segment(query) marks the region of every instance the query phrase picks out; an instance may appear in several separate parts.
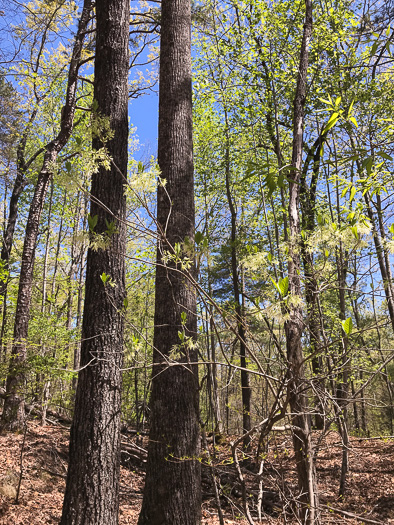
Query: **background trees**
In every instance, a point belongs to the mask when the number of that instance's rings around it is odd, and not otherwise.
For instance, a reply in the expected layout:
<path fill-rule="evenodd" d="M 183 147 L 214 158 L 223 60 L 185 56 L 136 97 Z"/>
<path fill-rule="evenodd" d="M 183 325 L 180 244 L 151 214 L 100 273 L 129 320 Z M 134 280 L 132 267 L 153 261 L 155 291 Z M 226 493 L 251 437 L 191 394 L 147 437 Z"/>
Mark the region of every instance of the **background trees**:
<path fill-rule="evenodd" d="M 126 243 L 125 292 L 110 269 L 102 269 L 93 281 L 106 298 L 126 296 L 120 307 L 125 324 L 122 423 L 164 438 L 174 450 L 166 454 L 152 443 L 146 498 L 152 497 L 160 470 L 164 494 L 176 494 L 169 481 L 183 479 L 174 471 L 190 468 L 197 480 L 199 471 L 193 462 L 162 461 L 166 458 L 197 456 L 197 417 L 217 439 L 224 431 L 234 436 L 234 454 L 243 441 L 243 468 L 260 462 L 264 444 L 270 439 L 272 427 L 279 423 L 300 443 L 295 412 L 300 412 L 319 443 L 330 429 L 338 430 L 343 444 L 342 476 L 337 488 L 346 496 L 348 434 L 393 433 L 393 353 L 392 212 L 393 182 L 392 33 L 389 9 L 363 7 L 339 0 L 314 6 L 314 18 L 305 83 L 298 105 L 303 108 L 303 140 L 298 143 L 296 172 L 300 178 L 294 184 L 293 103 L 296 98 L 306 11 L 303 3 L 227 0 L 194 3 L 194 121 L 196 233 L 193 228 L 191 134 L 176 123 L 183 110 L 166 79 L 167 72 L 176 85 L 175 66 L 163 64 L 159 173 L 154 159 L 130 158 L 126 188 Z M 24 339 L 26 350 L 23 391 L 27 404 L 44 417 L 46 408 L 70 419 L 73 413 L 77 370 L 80 365 L 82 309 L 88 307 L 84 293 L 87 248 L 105 258 L 103 248 L 113 220 L 87 208 L 90 173 L 109 158 L 102 150 L 90 150 L 91 131 L 109 132 L 104 119 L 97 123 L 89 62 L 95 50 L 94 33 L 88 33 L 80 61 L 87 61 L 80 71 L 73 132 L 58 158 L 38 225 L 29 327 Z M 22 112 L 12 121 L 4 112 L 1 157 L 3 205 L 3 256 L 2 380 L 10 368 L 18 284 L 26 222 L 46 144 L 51 143 L 61 124 L 70 54 L 64 36 L 76 21 L 72 5 L 54 2 L 37 5 L 15 33 L 29 44 L 5 71 L 1 104 L 17 99 Z M 155 1 L 140 8 L 134 3 L 131 16 L 131 77 L 129 97 L 140 94 L 142 72 L 137 66 L 154 60 L 142 46 L 162 33 L 163 62 L 171 56 L 166 37 L 186 35 L 186 24 L 164 32 L 167 16 L 160 17 Z M 178 183 L 173 166 L 185 148 L 187 183 Z M 173 414 L 178 411 L 187 414 L 190 431 L 174 433 Z M 181 90 L 190 110 L 189 69 L 182 72 L 185 83 Z M 297 324 L 297 364 L 289 341 L 294 320 Z M 191 492 L 190 519 L 198 519 L 198 493 Z M 167 146 L 167 140 L 178 133 L 190 142 Z M 162 393 L 179 380 L 181 387 L 168 398 Z M 302 396 L 300 405 L 288 402 L 294 391 Z M 292 388 L 295 367 L 300 373 L 297 388 Z M 83 341 L 82 364 L 91 352 Z M 163 124 L 173 110 L 175 126 Z M 177 396 L 185 387 L 190 397 L 181 395 L 182 409 Z M 320 458 L 317 446 L 307 458 Z M 53 35 L 61 32 L 63 49 Z M 197 395 L 197 371 L 189 362 L 199 362 Z M 160 252 L 156 259 L 157 223 Z M 96 300 L 87 299 L 95 314 Z M 147 502 L 140 519 L 149 514 Z M 13 212 L 19 204 L 19 223 Z M 191 126 L 189 115 L 181 126 Z M 136 148 L 131 137 L 130 152 Z"/>

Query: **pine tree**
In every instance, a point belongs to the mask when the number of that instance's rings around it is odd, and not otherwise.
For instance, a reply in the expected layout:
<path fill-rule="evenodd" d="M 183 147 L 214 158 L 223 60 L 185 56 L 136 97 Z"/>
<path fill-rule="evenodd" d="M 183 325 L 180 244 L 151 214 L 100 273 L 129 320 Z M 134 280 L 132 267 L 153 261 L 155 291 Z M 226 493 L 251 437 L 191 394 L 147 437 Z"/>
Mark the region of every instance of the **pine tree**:
<path fill-rule="evenodd" d="M 154 347 L 154 362 L 150 408 L 151 425 L 145 490 L 139 525 L 196 525 L 200 523 L 201 508 L 200 465 L 197 458 L 200 449 L 198 371 L 196 366 L 197 354 L 194 342 L 197 327 L 195 290 L 182 269 L 181 259 L 186 256 L 190 257 L 190 245 L 194 240 L 194 199 L 192 121 L 191 62 L 191 15 L 190 0 L 163 0 L 161 26 L 158 159 L 162 181 L 158 191 L 157 216 L 159 238 L 157 251 Z M 194 274 L 194 261 L 192 256 L 191 266 L 188 270 L 190 277 Z M 169 360 L 177 358 L 178 363 L 174 366 L 168 366 Z"/>

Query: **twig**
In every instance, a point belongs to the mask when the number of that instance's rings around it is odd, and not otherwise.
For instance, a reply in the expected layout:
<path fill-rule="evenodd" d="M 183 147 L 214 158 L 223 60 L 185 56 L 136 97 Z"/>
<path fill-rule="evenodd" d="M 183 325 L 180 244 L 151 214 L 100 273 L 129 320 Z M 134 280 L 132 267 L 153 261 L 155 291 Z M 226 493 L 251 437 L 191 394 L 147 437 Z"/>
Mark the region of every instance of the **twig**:
<path fill-rule="evenodd" d="M 23 438 L 20 455 L 20 473 L 19 478 L 18 485 L 14 502 L 15 506 L 19 504 L 19 499 L 21 484 L 23 476 L 24 471 L 23 466 L 23 456 L 26 439 L 27 432 L 28 428 L 27 423 L 25 418 L 24 425 L 24 431 Z"/>
<path fill-rule="evenodd" d="M 250 525 L 254 525 L 254 521 L 250 513 L 249 506 L 247 500 L 247 496 L 246 485 L 245 480 L 242 473 L 237 453 L 237 447 L 236 442 L 231 444 L 232 454 L 240 483 L 241 483 L 242 493 L 243 504 L 246 517 Z"/>
<path fill-rule="evenodd" d="M 350 518 L 354 518 L 359 520 L 365 523 L 376 525 L 384 525 L 384 522 L 372 520 L 352 513 L 347 511 L 342 511 L 344 510 L 334 508 L 330 506 L 325 506 L 325 508 L 336 513 L 338 513 Z"/>
<path fill-rule="evenodd" d="M 216 476 L 215 468 L 212 462 L 206 436 L 205 428 L 202 424 L 202 433 L 201 431 L 202 436 L 203 446 L 206 452 L 213 483 L 215 498 L 218 514 L 220 525 L 224 525 L 224 519 L 222 509 L 221 507 L 219 494 Z"/>
<path fill-rule="evenodd" d="M 262 510 L 263 490 L 263 479 L 264 459 L 262 459 L 260 463 L 259 472 L 258 471 L 259 481 L 259 485 L 258 500 L 257 505 L 258 517 L 258 521 L 261 522 L 262 520 Z"/>

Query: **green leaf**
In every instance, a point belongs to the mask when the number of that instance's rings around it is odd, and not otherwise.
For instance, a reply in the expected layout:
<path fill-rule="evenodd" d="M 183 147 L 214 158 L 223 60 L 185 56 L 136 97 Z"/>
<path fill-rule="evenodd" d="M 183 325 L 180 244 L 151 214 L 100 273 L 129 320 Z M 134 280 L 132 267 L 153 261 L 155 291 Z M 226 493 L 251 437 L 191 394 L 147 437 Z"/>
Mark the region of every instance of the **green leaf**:
<path fill-rule="evenodd" d="M 123 304 L 124 309 L 127 309 L 128 307 L 128 298 L 126 297 L 125 299 L 124 297 Z M 134 339 L 134 336 L 133 337 Z M 138 340 L 137 341 L 138 343 Z"/>
<path fill-rule="evenodd" d="M 353 323 L 351 317 L 350 317 L 345 320 L 346 321 L 341 321 L 342 327 L 346 335 L 350 335 L 352 332 L 353 327 Z"/>
<path fill-rule="evenodd" d="M 185 324 L 187 319 L 187 315 L 186 312 L 182 311 L 184 312 L 181 312 L 181 320 L 182 324 Z"/>
<path fill-rule="evenodd" d="M 204 235 L 199 231 L 198 230 L 195 234 L 195 241 L 197 245 L 201 244 L 201 243 L 204 239 Z"/>
<path fill-rule="evenodd" d="M 348 118 L 350 117 L 352 112 L 355 100 L 353 98 L 353 100 L 350 105 L 348 111 Z"/>
<path fill-rule="evenodd" d="M 281 295 L 284 297 L 286 296 L 288 290 L 289 284 L 289 280 L 287 276 L 282 279 L 280 279 L 279 283 L 279 287 Z"/>
<path fill-rule="evenodd" d="M 371 49 L 371 56 L 375 54 L 377 50 L 379 43 L 377 40 L 373 45 Z"/>
<path fill-rule="evenodd" d="M 370 157 L 365 161 L 365 167 L 367 171 L 367 174 L 370 175 L 371 173 L 373 163 L 373 159 L 374 158 Z"/>
<path fill-rule="evenodd" d="M 95 226 L 96 227 L 98 220 L 98 215 L 93 216 L 93 218 L 89 213 L 88 215 L 88 221 L 89 229 L 92 231 L 94 231 Z"/>
<path fill-rule="evenodd" d="M 375 154 L 387 160 L 392 161 L 393 161 L 393 157 L 392 157 L 386 153 L 382 151 L 380 151 Z"/>
<path fill-rule="evenodd" d="M 111 277 L 103 272 L 100 277 L 100 278 L 102 281 L 105 286 L 108 282 L 110 278 Z"/>
<path fill-rule="evenodd" d="M 349 203 L 351 203 L 354 198 L 355 195 L 357 191 L 355 187 L 353 186 L 352 185 L 350 192 Z"/>
<path fill-rule="evenodd" d="M 335 102 L 335 106 L 338 107 L 339 107 L 341 100 L 341 96 L 337 97 L 337 98 Z"/>
<path fill-rule="evenodd" d="M 280 294 L 281 294 L 281 290 L 279 284 L 277 283 L 276 282 L 271 276 L 270 278 L 275 287 L 279 293 Z"/>
<path fill-rule="evenodd" d="M 337 112 L 333 112 L 328 122 L 329 125 L 332 121 L 335 121 L 336 122 L 339 117 L 339 113 Z"/>
<path fill-rule="evenodd" d="M 276 173 L 274 172 L 268 172 L 268 173 L 264 179 L 265 184 L 268 189 L 268 198 L 270 198 L 275 191 L 277 187 L 277 182 Z"/>
<path fill-rule="evenodd" d="M 66 170 L 69 174 L 70 173 L 72 165 L 71 164 L 68 160 L 65 164 Z"/>
<path fill-rule="evenodd" d="M 105 218 L 105 223 L 107 228 L 106 232 L 109 237 L 110 237 L 116 233 L 118 233 L 116 227 L 115 221 L 109 221 L 106 219 Z"/>
<path fill-rule="evenodd" d="M 331 128 L 335 126 L 339 118 L 339 114 L 336 112 L 334 112 L 331 116 L 326 126 L 325 127 L 322 132 L 324 134 L 328 132 Z"/>
<path fill-rule="evenodd" d="M 359 238 L 357 228 L 357 226 L 353 226 L 351 229 L 351 230 L 353 234 L 358 241 Z"/>
<path fill-rule="evenodd" d="M 353 116 L 348 119 L 358 128 L 358 124 L 355 118 L 355 116 L 354 118 Z"/>
<path fill-rule="evenodd" d="M 288 277 L 284 277 L 283 279 L 280 279 L 278 283 L 273 280 L 271 276 L 271 281 L 272 281 L 275 287 L 281 296 L 283 297 L 287 295 L 289 285 L 289 281 Z"/>
<path fill-rule="evenodd" d="M 332 101 L 327 100 L 322 98 L 318 98 L 318 100 L 319 100 L 325 104 L 330 105 L 332 105 Z"/>

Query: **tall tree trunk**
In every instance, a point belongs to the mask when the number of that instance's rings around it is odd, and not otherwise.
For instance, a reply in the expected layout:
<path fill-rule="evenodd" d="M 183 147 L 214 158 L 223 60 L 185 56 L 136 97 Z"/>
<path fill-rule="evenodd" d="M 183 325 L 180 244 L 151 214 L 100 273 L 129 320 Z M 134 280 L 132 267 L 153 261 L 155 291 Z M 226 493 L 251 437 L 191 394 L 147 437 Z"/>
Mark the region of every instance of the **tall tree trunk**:
<path fill-rule="evenodd" d="M 33 280 L 33 275 L 36 245 L 41 215 L 51 174 L 50 167 L 56 159 L 56 151 L 51 148 L 45 154 L 44 165 L 39 175 L 34 194 L 30 207 L 26 228 L 22 259 L 14 328 L 14 340 L 11 352 L 11 357 L 6 385 L 6 397 L 0 427 L 10 431 L 21 429 L 24 421 L 24 393 L 28 330 Z"/>
<path fill-rule="evenodd" d="M 251 429 L 251 391 L 246 359 L 246 335 L 242 304 L 240 297 L 241 292 L 238 272 L 237 241 L 237 213 L 231 193 L 230 182 L 230 140 L 227 113 L 225 108 L 226 134 L 225 161 L 226 194 L 231 216 L 231 235 L 230 239 L 231 245 L 231 271 L 235 308 L 235 314 L 237 325 L 237 331 L 240 348 L 241 382 L 242 416 L 242 429 L 245 434 Z M 250 444 L 250 436 L 248 435 L 244 438 L 243 445 L 243 450 L 249 450 Z"/>
<path fill-rule="evenodd" d="M 366 204 L 367 213 L 372 225 L 372 230 L 376 253 L 382 278 L 391 324 L 394 331 L 394 304 L 393 283 L 392 281 L 390 264 L 385 264 L 388 260 L 388 254 L 384 247 L 382 240 L 384 241 L 384 229 L 380 219 L 380 228 L 377 226 L 374 212 L 373 212 L 371 200 L 367 191 L 364 196 Z M 381 210 L 378 206 L 378 215 Z"/>
<path fill-rule="evenodd" d="M 61 523 L 63 525 L 114 525 L 118 524 L 120 455 L 121 393 L 122 381 L 124 312 L 123 305 L 125 297 L 126 201 L 124 186 L 127 179 L 128 149 L 128 76 L 129 0 L 97 0 L 95 4 L 96 10 L 96 49 L 94 87 L 94 95 L 100 116 L 108 118 L 110 127 L 114 135 L 105 145 L 112 160 L 110 170 L 102 165 L 92 178 L 90 215 L 97 218 L 95 233 L 107 236 L 108 247 L 100 250 L 89 248 L 87 257 L 86 288 L 82 329 L 81 360 L 76 395 L 74 415 L 70 438 L 70 457 Z M 100 149 L 103 145 L 98 136 L 93 141 L 93 149 Z M 109 223 L 115 223 L 116 232 L 108 235 Z"/>
<path fill-rule="evenodd" d="M 186 276 L 182 274 L 180 264 L 165 257 L 166 252 L 174 253 L 173 249 L 178 242 L 181 247 L 188 240 L 194 243 L 194 200 L 191 73 L 191 0 L 162 0 L 160 73 L 158 162 L 165 184 L 158 187 L 157 217 L 159 238 L 157 251 L 154 346 L 151 404 L 151 423 L 146 480 L 143 503 L 138 525 L 199 525 L 201 517 L 201 488 L 199 455 L 200 448 L 198 371 L 196 363 L 197 353 L 194 341 L 197 332 L 196 299 L 195 291 Z M 175 358 L 179 365 L 168 366 L 169 362 Z M 189 273 L 195 273 L 193 257 Z"/>
<path fill-rule="evenodd" d="M 348 336 L 342 332 L 341 349 L 341 364 L 342 368 L 341 373 L 341 380 L 337 385 L 337 395 L 339 411 L 338 412 L 338 425 L 342 440 L 342 459 L 340 481 L 339 496 L 344 497 L 346 489 L 346 484 L 348 469 L 348 451 L 349 447 L 348 426 L 348 407 L 347 403 L 349 392 L 349 382 L 351 371 L 351 362 L 348 353 Z M 346 302 L 345 298 L 346 284 L 346 278 L 348 267 L 348 258 L 344 252 L 341 240 L 337 252 L 338 291 L 339 295 L 340 317 L 341 321 L 346 321 Z M 338 217 L 340 212 L 339 207 L 339 191 L 337 188 L 338 196 Z"/>
<path fill-rule="evenodd" d="M 76 333 L 79 334 L 82 322 L 82 312 L 84 289 L 84 283 L 86 260 L 87 255 L 85 247 L 81 245 L 79 256 L 77 287 L 77 297 L 76 320 Z M 81 343 L 77 334 L 77 339 L 74 346 L 73 367 L 75 371 L 79 369 L 80 363 Z M 87 199 L 84 200 L 84 209 L 82 230 L 86 232 L 87 224 Z M 75 393 L 78 380 L 78 376 L 74 374 L 72 381 L 72 388 Z"/>
<path fill-rule="evenodd" d="M 69 69 L 68 80 L 65 104 L 62 113 L 60 130 L 56 138 L 46 146 L 42 168 L 39 173 L 33 198 L 30 207 L 27 223 L 21 265 L 20 277 L 14 327 L 14 339 L 6 386 L 6 395 L 0 428 L 10 430 L 16 430 L 22 428 L 24 420 L 24 391 L 26 356 L 29 320 L 32 290 L 35 254 L 40 220 L 51 175 L 52 167 L 57 158 L 58 154 L 67 142 L 73 129 L 79 68 L 83 43 L 90 18 L 91 0 L 85 0 L 78 28 Z"/>
<path fill-rule="evenodd" d="M 214 432 L 222 435 L 224 428 L 223 429 L 222 413 L 219 392 L 217 375 L 216 352 L 215 330 L 214 323 L 214 312 L 212 307 L 210 306 L 207 311 L 209 318 L 209 325 L 207 321 L 208 339 L 208 346 L 210 345 L 210 357 L 212 364 L 209 368 L 209 373 L 211 374 L 212 396 L 211 400 L 215 424 Z M 210 272 L 209 261 L 207 262 L 208 282 L 208 288 L 209 296 L 212 297 L 212 286 Z"/>
<path fill-rule="evenodd" d="M 288 396 L 293 427 L 293 443 L 295 452 L 301 508 L 300 513 L 300 518 L 303 523 L 314 524 L 318 522 L 318 497 L 314 455 L 311 438 L 311 420 L 308 407 L 308 400 L 305 393 L 306 383 L 302 343 L 303 325 L 303 313 L 299 301 L 302 294 L 300 275 L 301 268 L 299 251 L 300 241 L 300 218 L 299 209 L 300 187 L 303 140 L 304 110 L 307 77 L 309 46 L 312 33 L 312 0 L 306 0 L 306 15 L 300 57 L 299 71 L 294 102 L 293 135 L 293 148 L 289 188 L 289 248 L 288 271 L 290 299 L 289 318 L 285 324 L 288 367 Z"/>
<path fill-rule="evenodd" d="M 319 347 L 321 340 L 321 334 L 320 319 L 317 301 L 318 288 L 318 284 L 314 269 L 314 259 L 313 255 L 309 250 L 304 239 L 301 239 L 301 255 L 304 269 L 305 283 L 305 296 L 307 311 L 311 360 L 313 374 L 317 377 L 314 390 L 318 393 L 315 397 L 315 427 L 321 431 L 324 427 L 324 402 L 323 398 L 325 389 L 325 381 L 322 376 L 323 368 L 323 361 L 322 357 L 319 353 Z M 314 234 L 316 223 L 315 219 L 316 213 L 316 205 L 317 187 L 319 176 L 321 152 L 325 138 L 325 134 L 319 136 L 310 150 L 304 165 L 301 178 L 300 193 L 300 202 L 302 214 L 302 230 L 309 235 Z M 307 183 L 307 176 L 309 165 L 313 162 L 310 184 Z"/>
<path fill-rule="evenodd" d="M 43 148 L 37 150 L 33 156 L 27 162 L 25 158 L 26 146 L 29 132 L 37 114 L 37 108 L 35 108 L 31 114 L 28 122 L 17 147 L 16 172 L 16 176 L 9 204 L 8 216 L 3 235 L 3 239 L 1 251 L 1 259 L 3 268 L 7 273 L 9 270 L 9 264 L 15 228 L 18 215 L 18 206 L 20 197 L 26 185 L 26 172 L 31 165 L 44 150 Z M 5 279 L 0 281 L 0 295 L 3 299 L 2 318 L 2 323 L 0 337 L 0 356 L 5 353 L 3 349 L 4 334 L 6 325 L 7 303 L 7 291 L 9 279 L 8 274 Z"/>
<path fill-rule="evenodd" d="M 44 150 L 42 147 L 27 161 L 25 160 L 26 146 L 29 132 L 37 114 L 37 108 L 35 108 L 31 114 L 28 122 L 19 142 L 17 149 L 16 170 L 16 176 L 10 200 L 7 224 L 4 232 L 1 253 L 1 260 L 7 270 L 12 247 L 13 239 L 18 213 L 18 209 L 19 199 L 26 185 L 26 173 L 31 165 Z M 1 283 L 0 294 L 4 296 L 7 283 Z"/>

